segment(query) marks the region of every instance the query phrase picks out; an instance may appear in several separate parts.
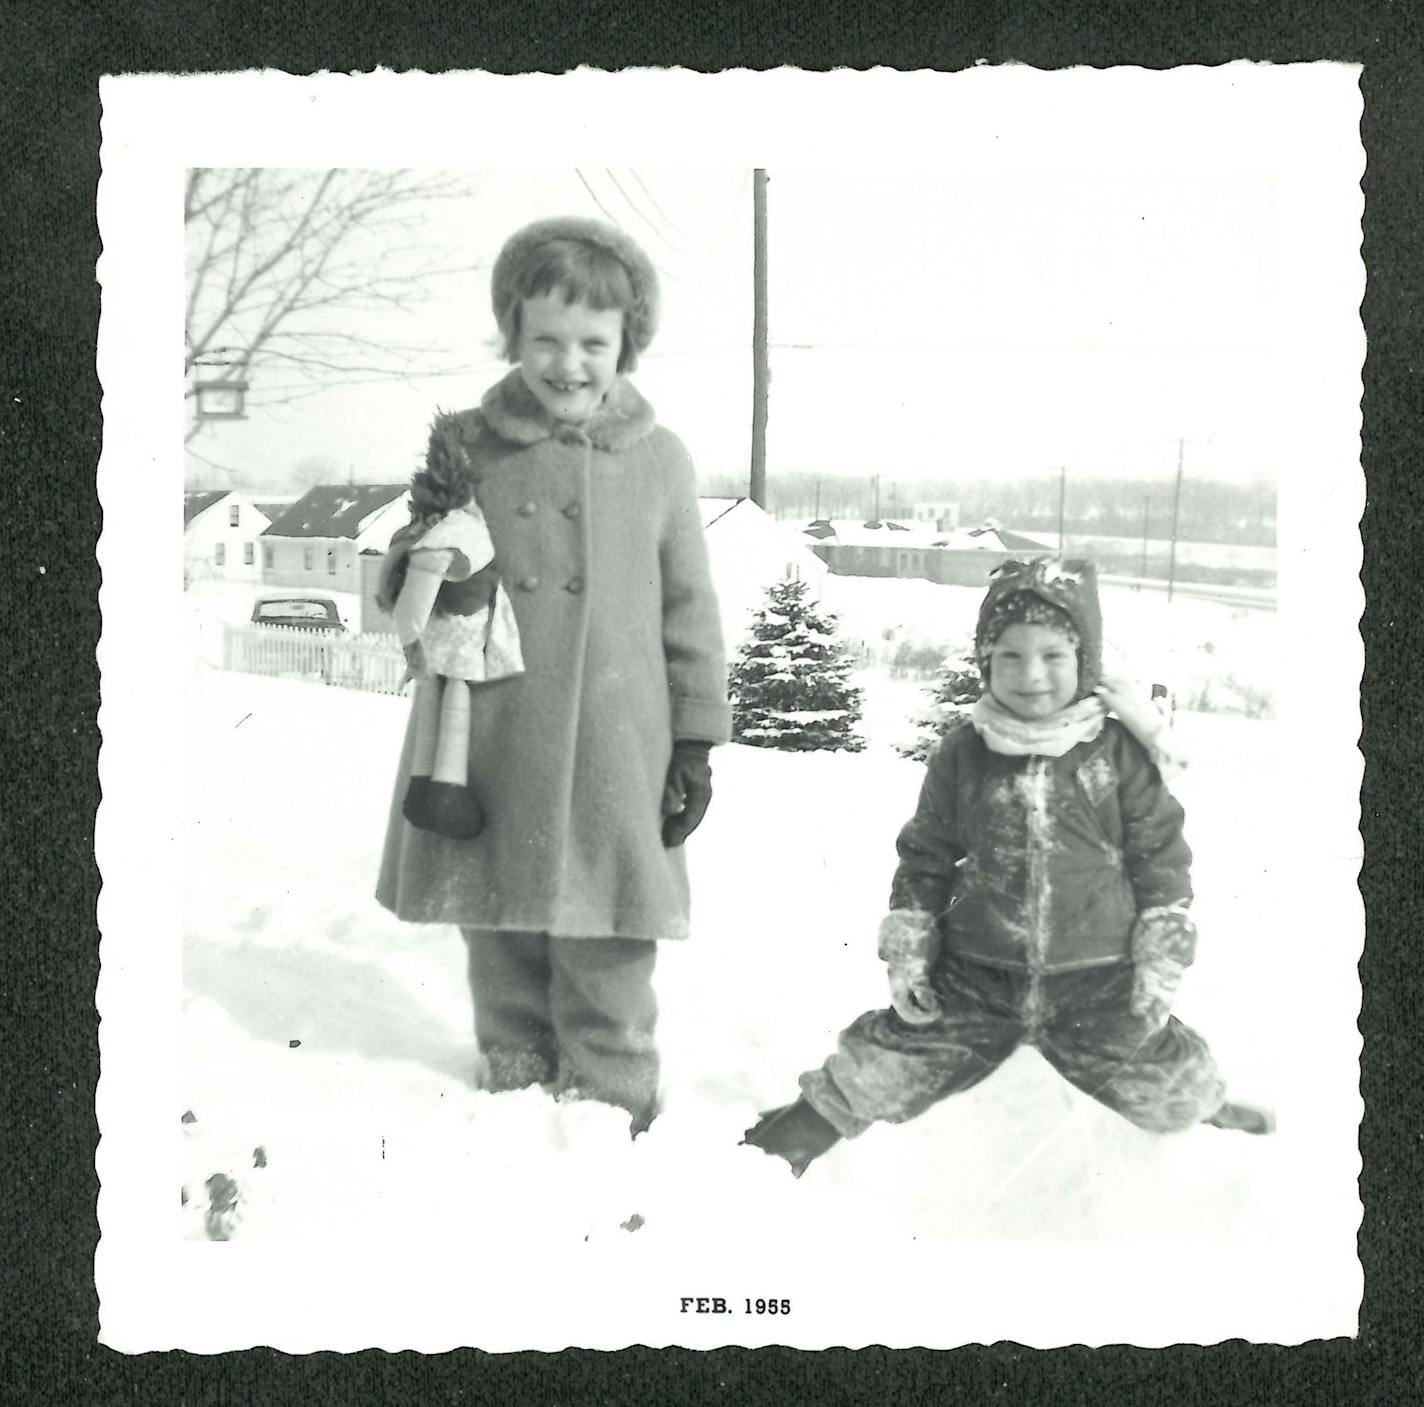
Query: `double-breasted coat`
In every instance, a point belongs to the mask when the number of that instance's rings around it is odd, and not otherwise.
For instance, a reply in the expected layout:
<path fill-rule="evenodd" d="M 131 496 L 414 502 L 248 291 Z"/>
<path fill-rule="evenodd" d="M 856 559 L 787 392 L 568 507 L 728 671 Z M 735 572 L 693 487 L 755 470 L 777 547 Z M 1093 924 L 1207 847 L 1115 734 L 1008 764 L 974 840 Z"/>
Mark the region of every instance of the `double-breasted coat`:
<path fill-rule="evenodd" d="M 471 701 L 470 780 L 489 815 L 486 830 L 473 840 L 453 840 L 411 827 L 400 812 L 414 734 L 409 726 L 397 774 L 377 888 L 377 900 L 404 920 L 567 937 L 684 938 L 688 932 L 689 898 L 684 851 L 661 843 L 663 787 L 674 738 L 725 743 L 730 729 L 724 648 L 691 462 L 678 438 L 655 423 L 651 406 L 621 377 L 595 416 L 578 427 L 551 423 L 515 369 L 487 393 L 479 408 L 452 416 L 478 477 L 478 495 L 518 626 L 526 668 L 523 675 L 478 687 Z"/>

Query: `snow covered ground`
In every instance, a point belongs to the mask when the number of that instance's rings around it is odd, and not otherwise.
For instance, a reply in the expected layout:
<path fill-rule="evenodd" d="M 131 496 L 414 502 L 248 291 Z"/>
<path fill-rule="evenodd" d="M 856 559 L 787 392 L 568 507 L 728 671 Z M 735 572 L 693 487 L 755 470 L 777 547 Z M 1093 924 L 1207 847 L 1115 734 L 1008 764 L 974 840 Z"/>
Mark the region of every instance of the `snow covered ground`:
<path fill-rule="evenodd" d="M 1135 1130 L 1062 1082 L 1033 1050 L 1021 1050 L 992 1079 L 907 1126 L 879 1128 L 833 1151 L 797 1184 L 783 1165 L 737 1143 L 757 1111 L 794 1097 L 797 1073 L 824 1058 L 839 1028 L 886 993 L 872 940 L 894 862 L 893 837 L 912 807 L 922 769 L 893 752 L 918 686 L 866 672 L 869 748 L 862 754 L 787 754 L 732 745 L 715 754 L 716 799 L 690 847 L 695 938 L 663 949 L 657 978 L 665 1072 L 664 1112 L 649 1134 L 630 1144 L 621 1114 L 595 1105 L 559 1105 L 538 1091 L 490 1096 L 472 1087 L 474 1052 L 461 942 L 453 928 L 401 925 L 371 898 L 395 758 L 408 707 L 404 699 L 224 672 L 195 633 L 188 713 L 184 991 L 184 1107 L 198 1118 L 186 1131 L 187 1235 L 204 1236 L 205 1179 L 222 1171 L 245 1189 L 232 1238 L 319 1241 L 351 1234 L 394 1240 L 440 1234 L 453 1218 L 475 1239 L 519 1224 L 532 1253 L 612 1236 L 696 1247 L 732 1233 L 814 1243 L 831 1224 L 844 1245 L 912 1240 L 1195 1240 L 1272 1243 L 1297 1231 L 1315 1195 L 1306 1170 L 1329 1152 L 1289 1056 L 1288 1024 L 1271 996 L 1283 936 L 1271 921 L 1281 875 L 1272 864 L 1276 723 L 1185 713 L 1177 723 L 1196 761 L 1179 784 L 1194 848 L 1203 952 L 1179 999 L 1178 1014 L 1208 1034 L 1238 1093 L 1274 1102 L 1283 1127 L 1272 1140 L 1202 1129 L 1163 1140 Z M 689 1177 L 718 1197 L 688 1196 Z"/>

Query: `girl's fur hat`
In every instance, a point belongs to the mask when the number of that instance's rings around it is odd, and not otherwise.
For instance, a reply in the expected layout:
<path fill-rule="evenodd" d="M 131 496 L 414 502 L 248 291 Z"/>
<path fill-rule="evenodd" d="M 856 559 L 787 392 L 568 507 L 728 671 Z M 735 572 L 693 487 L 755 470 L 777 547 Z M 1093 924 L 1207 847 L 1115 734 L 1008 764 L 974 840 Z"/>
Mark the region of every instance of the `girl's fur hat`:
<path fill-rule="evenodd" d="M 980 610 L 975 638 L 975 653 L 987 682 L 989 654 L 995 641 L 1009 625 L 1017 622 L 1047 625 L 1065 634 L 1077 648 L 1079 669 L 1078 699 L 1089 695 L 1102 677 L 1102 624 L 1094 563 L 1082 559 L 1068 560 L 1040 557 L 1028 562 L 1007 560 L 991 573 L 989 589 Z"/>
<path fill-rule="evenodd" d="M 508 328 L 515 301 L 520 297 L 519 274 L 533 253 L 552 240 L 578 241 L 613 256 L 626 270 L 632 292 L 632 306 L 624 310 L 624 334 L 627 353 L 623 369 L 632 370 L 638 355 L 648 347 L 657 329 L 660 309 L 659 285 L 655 268 L 645 253 L 629 236 L 613 225 L 582 217 L 557 217 L 537 221 L 519 230 L 506 241 L 494 265 L 491 288 L 493 310 L 499 327 Z"/>

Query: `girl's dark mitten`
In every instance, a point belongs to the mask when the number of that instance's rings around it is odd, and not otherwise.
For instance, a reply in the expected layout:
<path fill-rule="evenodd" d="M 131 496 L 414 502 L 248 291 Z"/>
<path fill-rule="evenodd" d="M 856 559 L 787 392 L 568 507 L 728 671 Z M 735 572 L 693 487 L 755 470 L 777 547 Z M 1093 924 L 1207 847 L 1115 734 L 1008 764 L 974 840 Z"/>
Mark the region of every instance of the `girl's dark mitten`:
<path fill-rule="evenodd" d="M 709 743 L 689 740 L 677 740 L 674 744 L 666 778 L 663 802 L 662 842 L 667 849 L 681 845 L 702 821 L 712 795 Z"/>

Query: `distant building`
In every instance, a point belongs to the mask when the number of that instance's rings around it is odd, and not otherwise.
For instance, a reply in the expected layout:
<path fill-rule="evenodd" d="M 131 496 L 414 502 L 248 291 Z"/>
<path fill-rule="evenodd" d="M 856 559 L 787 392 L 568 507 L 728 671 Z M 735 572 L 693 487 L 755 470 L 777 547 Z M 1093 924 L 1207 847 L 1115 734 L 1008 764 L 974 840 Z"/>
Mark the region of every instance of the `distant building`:
<path fill-rule="evenodd" d="M 184 494 L 184 571 L 186 580 L 260 581 L 262 569 L 257 545 L 271 518 L 245 493 L 233 490 L 189 491 Z"/>
<path fill-rule="evenodd" d="M 802 533 L 807 545 L 836 575 L 918 578 L 944 584 L 983 586 L 993 568 L 1010 558 L 1052 554 L 1052 545 L 996 526 L 941 532 L 922 523 L 882 520 L 868 522 L 815 520 Z"/>
<path fill-rule="evenodd" d="M 363 580 L 362 553 L 386 553 L 393 533 L 409 521 L 408 483 L 397 484 L 320 486 L 312 489 L 278 515 L 259 539 L 262 581 L 264 585 L 360 594 Z"/>
<path fill-rule="evenodd" d="M 912 509 L 913 521 L 930 524 L 939 532 L 951 532 L 957 530 L 960 522 L 960 511 L 958 502 L 916 502 Z"/>

